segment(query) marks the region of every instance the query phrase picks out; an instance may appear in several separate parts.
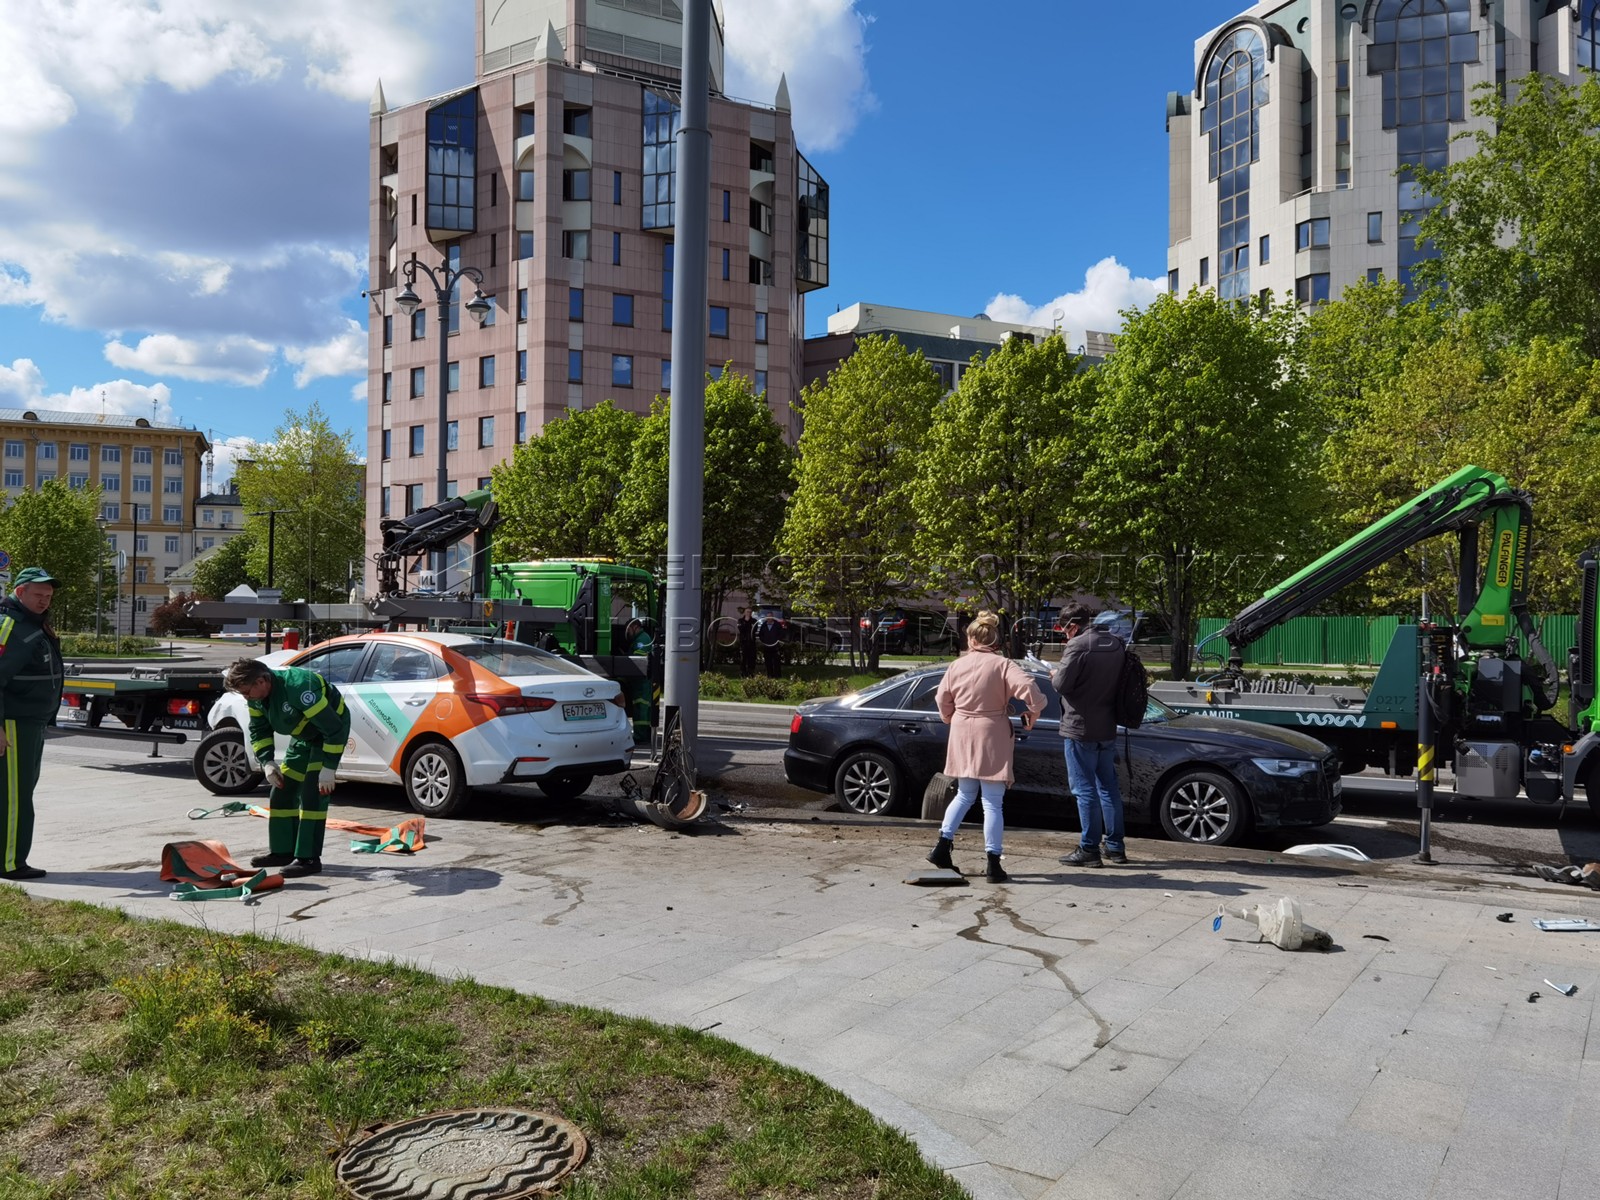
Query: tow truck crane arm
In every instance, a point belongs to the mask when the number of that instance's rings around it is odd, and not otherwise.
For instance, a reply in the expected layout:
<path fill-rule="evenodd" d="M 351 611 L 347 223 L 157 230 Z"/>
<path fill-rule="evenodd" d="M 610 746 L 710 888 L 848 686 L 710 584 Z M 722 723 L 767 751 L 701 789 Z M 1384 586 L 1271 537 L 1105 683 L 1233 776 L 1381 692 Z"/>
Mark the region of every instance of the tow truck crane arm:
<path fill-rule="evenodd" d="M 401 563 L 402 558 L 444 550 L 471 535 L 479 538 L 473 557 L 473 594 L 482 592 L 486 541 L 489 534 L 502 521 L 489 489 L 480 489 L 461 497 L 454 497 L 416 511 L 402 518 L 387 519 L 381 522 L 382 549 L 375 557 L 378 569 L 380 596 L 403 593 Z"/>

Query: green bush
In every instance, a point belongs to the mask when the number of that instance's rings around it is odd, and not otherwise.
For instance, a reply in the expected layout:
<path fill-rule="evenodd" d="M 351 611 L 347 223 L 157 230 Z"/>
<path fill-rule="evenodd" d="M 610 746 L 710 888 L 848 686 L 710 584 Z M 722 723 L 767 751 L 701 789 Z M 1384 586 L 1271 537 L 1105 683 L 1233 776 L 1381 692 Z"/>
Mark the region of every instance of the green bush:
<path fill-rule="evenodd" d="M 115 635 L 99 636 L 87 633 L 63 634 L 61 640 L 63 658 L 135 657 L 153 654 L 161 650 L 163 644 L 154 638 Z"/>

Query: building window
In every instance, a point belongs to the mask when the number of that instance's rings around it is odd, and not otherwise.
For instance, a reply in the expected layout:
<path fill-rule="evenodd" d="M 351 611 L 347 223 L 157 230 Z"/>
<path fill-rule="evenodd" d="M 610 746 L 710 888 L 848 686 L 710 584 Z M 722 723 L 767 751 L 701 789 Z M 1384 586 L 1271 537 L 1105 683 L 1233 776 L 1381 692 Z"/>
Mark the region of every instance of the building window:
<path fill-rule="evenodd" d="M 180 506 L 163 506 L 163 523 L 180 523 L 182 519 L 181 510 Z"/>
<path fill-rule="evenodd" d="M 427 214 L 426 225 L 430 229 L 469 233 L 475 231 L 476 135 L 478 95 L 474 88 L 428 110 L 426 122 L 427 150 L 426 158 Z"/>
<path fill-rule="evenodd" d="M 202 523 L 208 525 L 212 524 L 215 519 L 215 510 L 209 508 L 202 510 Z"/>
<path fill-rule="evenodd" d="M 672 298 L 674 283 L 674 243 L 668 242 L 663 245 L 663 313 L 662 330 L 671 332 L 672 328 Z"/>
<path fill-rule="evenodd" d="M 184 491 L 184 484 L 182 478 L 171 477 L 163 479 L 163 493 L 169 495 L 181 495 Z"/>
<path fill-rule="evenodd" d="M 139 534 L 135 539 L 135 553 L 148 553 L 149 547 L 149 539 L 147 534 Z"/>
<path fill-rule="evenodd" d="M 89 444 L 69 443 L 69 461 L 78 462 L 90 462 L 90 449 Z M 168 450 L 168 454 L 175 453 Z"/>
<path fill-rule="evenodd" d="M 179 552 L 179 537 L 175 535 L 169 535 L 164 537 L 164 552 L 167 554 L 175 554 Z"/>
<path fill-rule="evenodd" d="M 121 463 L 121 448 L 114 446 L 102 446 L 100 460 L 104 463 Z M 18 449 L 16 456 L 20 457 L 22 453 L 21 443 L 17 443 Z"/>
<path fill-rule="evenodd" d="M 612 322 L 614 326 L 624 326 L 631 327 L 633 323 L 633 305 L 634 297 L 630 294 L 619 294 L 613 294 L 613 311 Z"/>
<path fill-rule="evenodd" d="M 410 398 L 419 398 L 425 396 L 426 386 L 426 367 L 415 367 L 411 369 L 410 380 Z"/>
<path fill-rule="evenodd" d="M 1370 212 L 1367 217 L 1367 239 L 1369 243 L 1381 243 L 1383 239 L 1383 212 Z"/>
<path fill-rule="evenodd" d="M 4 455 L 7 458 L 23 458 L 25 455 L 25 446 L 23 441 L 19 440 L 5 440 Z"/>
<path fill-rule="evenodd" d="M 1168 292 L 1172 294 L 1177 294 L 1179 283 L 1179 274 L 1178 270 L 1174 268 L 1169 270 L 1167 280 Z"/>
<path fill-rule="evenodd" d="M 772 264 L 752 254 L 748 259 L 748 282 L 756 285 L 771 286 L 774 280 Z"/>
<path fill-rule="evenodd" d="M 411 515 L 425 506 L 424 493 L 424 484 L 413 484 L 406 487 L 406 515 Z"/>
<path fill-rule="evenodd" d="M 527 350 L 521 350 L 517 352 L 517 382 L 521 383 L 525 383 L 527 379 Z"/>
<path fill-rule="evenodd" d="M 773 228 L 771 207 L 751 197 L 749 204 L 749 228 L 770 236 Z"/>
<path fill-rule="evenodd" d="M 1269 100 L 1265 48 L 1254 29 L 1242 26 L 1216 49 L 1207 70 L 1202 128 L 1208 134 L 1209 178 L 1218 184 L 1218 294 L 1225 299 L 1245 299 L 1251 294 L 1249 270 L 1251 164 L 1259 159 L 1260 110 Z M 1201 285 L 1206 285 L 1208 264 L 1202 259 Z"/>
<path fill-rule="evenodd" d="M 392 439 L 392 431 L 388 429 L 381 430 L 381 459 L 385 461 L 391 459 Z"/>
<path fill-rule="evenodd" d="M 459 421 L 448 421 L 446 425 L 446 452 L 453 452 L 458 449 Z"/>
<path fill-rule="evenodd" d="M 411 457 L 421 457 L 425 451 L 425 427 L 420 425 L 410 426 L 409 435 L 409 453 Z"/>
<path fill-rule="evenodd" d="M 711 305 L 709 312 L 709 337 L 725 338 L 729 337 L 728 319 L 729 309 L 725 306 Z"/>
<path fill-rule="evenodd" d="M 591 172 L 587 169 L 569 169 L 563 171 L 563 186 L 562 197 L 564 201 L 587 201 L 591 199 Z"/>
<path fill-rule="evenodd" d="M 518 170 L 515 174 L 516 200 L 521 201 L 533 201 L 536 197 L 536 172 L 532 170 Z"/>
<path fill-rule="evenodd" d="M 517 138 L 535 136 L 537 128 L 536 121 L 536 111 L 532 109 L 518 109 L 515 114 L 515 122 L 516 134 Z"/>
<path fill-rule="evenodd" d="M 386 486 L 382 488 L 380 493 L 381 497 L 380 516 L 387 519 L 391 514 L 391 488 Z"/>
<path fill-rule="evenodd" d="M 520 260 L 533 258 L 535 254 L 534 234 L 530 231 L 518 231 L 517 236 L 517 258 Z"/>
<path fill-rule="evenodd" d="M 1329 246 L 1330 238 L 1330 218 L 1315 218 L 1296 224 L 1296 243 L 1297 251 L 1303 251 L 1314 248 L 1325 248 Z"/>
<path fill-rule="evenodd" d="M 20 488 L 24 487 L 24 472 L 19 469 L 6 469 L 4 472 L 4 486 L 8 488 Z"/>
<path fill-rule="evenodd" d="M 1208 257 L 1201 257 L 1199 264 L 1199 282 L 1201 286 L 1206 286 L 1209 282 L 1209 271 L 1210 263 Z"/>
<path fill-rule="evenodd" d="M 1264 234 L 1259 238 L 1258 257 L 1258 262 L 1263 265 L 1270 262 L 1271 251 L 1270 236 Z"/>
<path fill-rule="evenodd" d="M 69 473 L 68 478 L 69 487 L 75 490 L 82 490 L 88 487 L 89 475 L 81 473 Z"/>
<path fill-rule="evenodd" d="M 764 344 L 768 342 L 768 331 L 769 313 L 757 311 L 755 315 L 755 340 L 757 344 Z"/>
<path fill-rule="evenodd" d="M 568 350 L 568 362 L 567 379 L 569 383 L 582 383 L 582 354 L 581 350 Z"/>
<path fill-rule="evenodd" d="M 829 249 L 830 193 L 828 185 L 803 155 L 797 155 L 796 240 L 795 280 L 804 285 L 798 290 L 807 291 L 828 286 L 829 278 Z"/>
<path fill-rule="evenodd" d="M 708 364 L 707 369 L 707 375 L 710 381 L 715 381 L 719 380 L 724 376 L 725 364 Z"/>
<path fill-rule="evenodd" d="M 121 478 L 119 474 L 107 474 L 103 473 L 100 477 L 100 486 L 102 491 L 109 492 L 120 492 L 121 486 Z"/>
<path fill-rule="evenodd" d="M 492 387 L 495 381 L 495 356 L 484 356 L 479 358 L 479 388 Z"/>
<path fill-rule="evenodd" d="M 613 205 L 619 205 L 622 203 L 622 176 L 620 171 L 613 171 Z"/>
<path fill-rule="evenodd" d="M 643 123 L 641 229 L 670 229 L 674 224 L 675 172 L 675 139 L 680 119 L 680 110 L 676 104 L 646 88 L 643 92 Z"/>
<path fill-rule="evenodd" d="M 527 416 L 526 412 L 516 412 L 516 419 L 515 436 L 517 445 L 523 444 L 526 440 L 527 420 Z"/>
<path fill-rule="evenodd" d="M 592 136 L 591 110 L 587 108 L 565 108 L 563 114 L 563 132 L 568 135 L 587 138 Z"/>
<path fill-rule="evenodd" d="M 147 447 L 135 447 L 132 452 L 132 460 L 135 465 L 146 465 L 153 464 L 154 458 L 152 449 Z M 40 456 L 54 458 L 54 448 L 52 444 L 48 455 L 43 453 L 44 448 L 42 445 Z"/>
<path fill-rule="evenodd" d="M 721 218 L 724 223 L 730 222 L 731 218 L 731 193 L 727 190 L 722 190 L 722 207 Z"/>
<path fill-rule="evenodd" d="M 382 319 L 382 346 L 388 346 L 392 345 L 393 337 L 393 315 L 385 315 Z"/>
<path fill-rule="evenodd" d="M 411 327 L 410 336 L 413 341 L 426 339 L 427 315 L 425 310 L 420 308 L 411 315 Z"/>
<path fill-rule="evenodd" d="M 730 263 L 731 255 L 729 249 L 725 248 L 721 250 L 721 279 L 725 281 L 730 279 Z"/>
<path fill-rule="evenodd" d="M 664 359 L 661 363 L 661 372 L 660 391 L 664 394 L 669 394 L 671 390 L 671 359 Z"/>
<path fill-rule="evenodd" d="M 136 520 L 143 522 L 150 522 L 152 509 L 147 505 L 135 505 Z"/>
<path fill-rule="evenodd" d="M 220 513 L 220 522 L 223 528 L 230 527 L 232 522 L 232 515 L 231 511 L 225 510 Z"/>
<path fill-rule="evenodd" d="M 144 566 L 135 566 L 135 583 L 147 583 L 148 568 Z M 144 612 L 147 601 L 145 597 L 138 597 L 137 611 Z M 140 547 L 135 553 L 143 551 L 145 547 Z M 212 547 L 206 546 L 207 550 Z"/>
<path fill-rule="evenodd" d="M 495 418 L 491 416 L 479 417 L 478 426 L 478 447 L 483 448 L 493 447 L 494 442 L 494 432 Z"/>
<path fill-rule="evenodd" d="M 57 477 L 57 473 L 53 471 L 45 471 L 41 470 L 36 473 L 36 485 L 41 488 L 47 483 L 54 481 Z"/>
<path fill-rule="evenodd" d="M 633 357 L 629 355 L 612 355 L 611 381 L 613 386 L 631 388 L 633 375 Z"/>
<path fill-rule="evenodd" d="M 612 265 L 621 265 L 621 232 L 614 232 L 612 235 Z"/>
<path fill-rule="evenodd" d="M 768 388 L 768 373 L 764 370 L 756 370 L 754 373 L 754 386 L 755 390 L 758 395 L 764 395 Z"/>
<path fill-rule="evenodd" d="M 153 480 L 151 475 L 136 475 L 132 477 L 132 491 L 136 493 L 152 494 L 153 490 Z"/>
<path fill-rule="evenodd" d="M 1296 282 L 1296 298 L 1299 303 L 1306 305 L 1315 305 L 1325 303 L 1330 299 L 1330 275 L 1325 272 L 1299 277 Z"/>
<path fill-rule="evenodd" d="M 116 503 L 110 503 L 109 502 L 101 504 L 101 518 L 107 521 L 115 522 L 120 520 L 120 505 Z"/>
<path fill-rule="evenodd" d="M 584 291 L 580 288 L 569 288 L 569 320 L 575 322 L 582 322 L 584 318 L 583 312 L 584 308 Z"/>
<path fill-rule="evenodd" d="M 383 372 L 381 382 L 381 393 L 382 403 L 387 404 L 392 402 L 392 374 L 389 372 Z"/>
<path fill-rule="evenodd" d="M 479 490 L 485 489 L 491 487 L 492 481 L 492 477 L 488 476 L 478 478 L 477 486 Z"/>
<path fill-rule="evenodd" d="M 1583 6 L 1577 42 L 1577 65 L 1581 68 L 1600 71 L 1600 4 L 1591 2 Z"/>
<path fill-rule="evenodd" d="M 183 458 L 182 451 L 177 449 L 165 449 L 163 456 L 163 463 L 167 466 L 183 466 Z"/>
<path fill-rule="evenodd" d="M 1376 285 L 1382 282 L 1383 276 L 1383 270 L 1379 267 L 1368 268 L 1366 275 L 1366 282 L 1371 285 Z"/>
<path fill-rule="evenodd" d="M 579 260 L 587 260 L 589 256 L 589 243 L 590 235 L 588 230 L 571 230 L 562 232 L 562 254 L 564 258 Z"/>
<path fill-rule="evenodd" d="M 455 392 L 459 390 L 459 362 L 449 361 L 446 368 L 446 392 Z"/>
<path fill-rule="evenodd" d="M 517 321 L 524 324 L 528 318 L 528 289 L 518 289 L 517 296 Z"/>

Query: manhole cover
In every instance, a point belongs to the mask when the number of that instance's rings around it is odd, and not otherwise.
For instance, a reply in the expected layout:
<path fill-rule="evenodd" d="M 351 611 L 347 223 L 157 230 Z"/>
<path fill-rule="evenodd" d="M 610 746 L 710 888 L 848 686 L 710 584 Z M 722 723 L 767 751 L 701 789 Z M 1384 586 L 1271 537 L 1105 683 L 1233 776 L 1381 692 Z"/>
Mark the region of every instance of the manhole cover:
<path fill-rule="evenodd" d="M 475 1108 L 434 1113 L 382 1127 L 341 1154 L 335 1166 L 337 1180 L 357 1200 L 429 1200 L 447 1196 L 454 1200 L 518 1200 L 547 1193 L 583 1162 L 588 1149 L 586 1137 L 574 1125 L 552 1115 L 516 1108 Z"/>

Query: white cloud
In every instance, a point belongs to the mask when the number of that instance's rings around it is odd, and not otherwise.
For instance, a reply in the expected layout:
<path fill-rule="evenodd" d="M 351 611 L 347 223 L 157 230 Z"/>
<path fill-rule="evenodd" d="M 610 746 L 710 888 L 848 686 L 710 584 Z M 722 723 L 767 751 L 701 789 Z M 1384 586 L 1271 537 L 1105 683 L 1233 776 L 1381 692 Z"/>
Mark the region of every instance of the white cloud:
<path fill-rule="evenodd" d="M 1075 347 L 1084 343 L 1087 329 L 1115 333 L 1122 327 L 1122 310 L 1144 308 L 1166 288 L 1164 280 L 1137 278 L 1113 257 L 1107 257 L 1088 269 L 1082 289 L 1075 292 L 1064 293 L 1040 306 L 1034 306 L 1016 294 L 1000 293 L 990 300 L 984 311 L 991 319 L 1048 328 L 1061 327 L 1069 345 Z"/>
<path fill-rule="evenodd" d="M 146 418 L 158 423 L 178 424 L 171 402 L 171 390 L 164 384 L 137 384 L 125 379 L 110 380 L 83 387 L 76 387 L 67 392 L 49 393 L 42 371 L 31 359 L 19 358 L 9 365 L 0 363 L 0 406 L 78 413 L 100 414 Z"/>
<path fill-rule="evenodd" d="M 239 459 L 251 457 L 257 446 L 253 439 L 235 436 L 218 439 L 212 442 L 213 466 L 213 488 L 217 491 L 223 491 L 234 474 Z"/>
<path fill-rule="evenodd" d="M 726 0 L 726 40 L 727 90 L 730 95 L 771 104 L 781 76 L 786 76 L 793 107 L 795 135 L 803 150 L 822 151 L 837 148 L 849 137 L 861 116 L 878 108 L 868 80 L 866 31 L 871 19 L 857 10 L 855 0 Z"/>
<path fill-rule="evenodd" d="M 268 343 L 242 336 L 231 336 L 205 341 L 186 339 L 167 334 L 145 336 L 134 348 L 117 341 L 108 342 L 104 352 L 108 361 L 114 366 L 158 376 L 168 375 L 191 380 L 255 386 L 264 382 L 271 369 L 274 347 Z"/>
<path fill-rule="evenodd" d="M 36 404 L 44 389 L 44 377 L 37 365 L 31 359 L 18 359 L 9 366 L 0 363 L 0 400 L 13 401 L 24 407 Z"/>
<path fill-rule="evenodd" d="M 367 368 L 367 332 L 357 321 L 347 319 L 342 333 L 320 344 L 287 348 L 284 353 L 287 360 L 300 366 L 294 380 L 297 387 L 302 387 L 319 378 L 360 373 L 364 376 Z M 359 386 L 364 396 L 365 379 Z"/>

